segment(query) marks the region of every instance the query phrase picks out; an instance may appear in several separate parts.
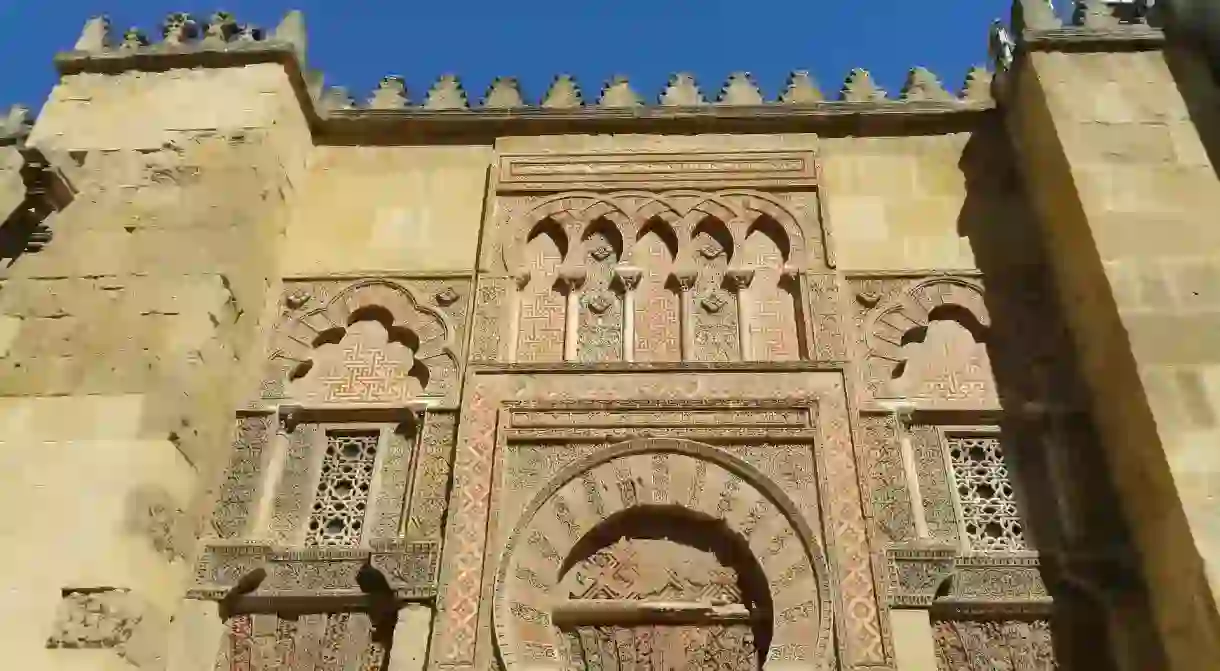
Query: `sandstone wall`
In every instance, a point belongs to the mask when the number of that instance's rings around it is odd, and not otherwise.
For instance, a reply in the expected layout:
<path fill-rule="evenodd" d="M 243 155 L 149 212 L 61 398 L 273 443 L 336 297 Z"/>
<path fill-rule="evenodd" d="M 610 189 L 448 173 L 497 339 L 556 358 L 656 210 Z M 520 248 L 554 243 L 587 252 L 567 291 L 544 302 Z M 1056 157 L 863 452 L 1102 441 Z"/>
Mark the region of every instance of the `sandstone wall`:
<path fill-rule="evenodd" d="M 1220 340 L 1220 231 L 1214 224 L 1220 197 L 1214 162 L 1201 141 L 1200 128 L 1215 123 L 1192 112 L 1189 99 L 1216 98 L 1209 78 L 1174 76 L 1161 51 L 1131 51 L 1102 44 L 1090 53 L 1035 52 L 1016 82 L 1009 116 L 1046 237 L 1109 456 L 1142 559 L 1161 631 L 1174 668 L 1197 668 L 1220 660 L 1215 598 L 1220 582 L 1218 521 L 1214 495 L 1220 464 L 1215 449 L 1220 401 L 1220 361 L 1214 344 Z"/>
<path fill-rule="evenodd" d="M 285 200 L 291 197 L 310 143 L 302 116 L 282 66 L 256 65 L 241 68 L 67 75 L 55 89 L 29 139 L 30 146 L 70 157 L 76 200 L 49 221 L 55 242 L 6 268 L 0 308 L 12 337 L 0 362 L 0 460 L 11 477 L 0 498 L 13 514 L 0 529 L 0 544 L 7 548 L 0 571 L 0 627 L 7 654 L 24 668 L 111 668 L 116 653 L 141 666 L 164 652 L 165 635 L 156 636 L 152 651 L 101 641 L 97 651 L 74 657 L 47 645 L 57 621 L 79 615 L 80 602 L 61 597 L 61 590 L 103 590 L 141 616 L 142 630 L 162 629 L 186 586 L 199 516 L 231 442 L 234 407 L 257 381 L 248 364 L 260 357 L 269 296 L 277 296 Z"/>
<path fill-rule="evenodd" d="M 367 147 L 319 146 L 311 153 L 299 197 L 293 204 L 284 259 L 286 275 L 295 276 L 357 271 L 424 272 L 470 272 L 474 265 L 491 151 L 488 146 L 423 147 Z"/>

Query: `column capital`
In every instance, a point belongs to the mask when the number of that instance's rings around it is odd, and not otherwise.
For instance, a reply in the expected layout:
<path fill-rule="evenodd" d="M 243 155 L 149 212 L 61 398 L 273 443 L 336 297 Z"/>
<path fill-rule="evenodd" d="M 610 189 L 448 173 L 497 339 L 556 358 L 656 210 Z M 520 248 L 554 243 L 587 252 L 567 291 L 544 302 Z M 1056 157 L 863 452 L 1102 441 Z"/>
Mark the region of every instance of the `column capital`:
<path fill-rule="evenodd" d="M 511 275 L 511 277 L 517 289 L 522 290 L 527 286 L 532 276 L 531 270 L 527 268 L 523 268 L 518 270 Z"/>
<path fill-rule="evenodd" d="M 615 276 L 627 291 L 632 291 L 637 287 L 643 272 L 642 268 L 626 264 L 619 264 L 614 267 L 614 272 Z"/>
<path fill-rule="evenodd" d="M 725 273 L 725 279 L 726 283 L 733 291 L 738 292 L 748 287 L 754 278 L 755 273 L 755 269 L 751 268 L 730 268 Z"/>
<path fill-rule="evenodd" d="M 690 291 L 694 286 L 698 276 L 698 270 L 693 267 L 685 267 L 683 268 L 677 268 L 672 271 L 672 276 L 682 291 L 685 292 Z"/>
<path fill-rule="evenodd" d="M 568 291 L 575 291 L 581 289 L 587 278 L 587 268 L 576 266 L 566 266 L 560 268 L 558 272 L 559 280 Z"/>

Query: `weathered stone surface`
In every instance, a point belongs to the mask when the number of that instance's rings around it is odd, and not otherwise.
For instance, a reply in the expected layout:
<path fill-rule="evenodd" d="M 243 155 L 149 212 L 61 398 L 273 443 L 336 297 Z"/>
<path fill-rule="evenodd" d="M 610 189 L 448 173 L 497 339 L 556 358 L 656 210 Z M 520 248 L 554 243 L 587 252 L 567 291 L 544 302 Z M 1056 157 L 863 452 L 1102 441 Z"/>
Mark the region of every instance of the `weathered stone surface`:
<path fill-rule="evenodd" d="M 975 68 L 957 97 L 926 69 L 913 69 L 895 100 L 857 68 L 833 102 L 800 70 L 770 99 L 747 73 L 731 74 L 710 105 L 691 74 L 674 75 L 653 105 L 617 76 L 587 101 L 569 75 L 527 104 L 515 78 L 497 78 L 473 110 L 457 76 L 444 75 L 412 106 L 401 78 L 387 77 L 362 107 L 305 69 L 305 28 L 297 12 L 268 34 L 229 15 L 167 17 L 154 44 L 134 30 L 113 46 L 104 19 L 87 24 L 35 126 L 15 112 L 0 130 L 0 469 L 0 500 L 14 512 L 0 528 L 0 644 L 21 669 L 129 668 L 204 671 L 340 668 L 451 671 L 576 668 L 813 669 L 1202 668 L 1217 658 L 1213 510 L 1220 359 L 1216 352 L 1220 188 L 1212 165 L 1215 82 L 1185 53 L 1165 61 L 1154 29 L 1130 23 L 1060 27 L 1044 0 L 1021 0 L 1012 26 L 996 33 L 997 76 Z"/>

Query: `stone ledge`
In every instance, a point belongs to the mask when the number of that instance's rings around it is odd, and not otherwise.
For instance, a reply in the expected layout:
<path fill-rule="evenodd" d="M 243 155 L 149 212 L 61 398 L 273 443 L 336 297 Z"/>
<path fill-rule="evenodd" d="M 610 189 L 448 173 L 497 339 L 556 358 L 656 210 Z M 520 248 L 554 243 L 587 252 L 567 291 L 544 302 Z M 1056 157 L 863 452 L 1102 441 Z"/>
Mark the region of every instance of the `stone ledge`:
<path fill-rule="evenodd" d="M 1029 51 L 1116 51 L 1153 50 L 1162 48 L 1166 41 L 1164 31 L 1145 25 L 1124 25 L 1108 29 L 1071 27 L 1043 30 L 1025 30 L 1021 36 L 1022 43 Z"/>
<path fill-rule="evenodd" d="M 368 593 L 358 582 L 357 574 L 366 564 L 380 572 L 398 599 L 429 598 L 435 596 L 441 546 L 438 541 L 406 541 L 389 539 L 375 541 L 372 548 L 284 548 L 257 542 L 211 543 L 205 549 L 196 567 L 196 586 L 187 593 L 188 598 L 203 600 L 222 600 L 236 594 L 252 597 L 285 598 L 360 597 Z"/>

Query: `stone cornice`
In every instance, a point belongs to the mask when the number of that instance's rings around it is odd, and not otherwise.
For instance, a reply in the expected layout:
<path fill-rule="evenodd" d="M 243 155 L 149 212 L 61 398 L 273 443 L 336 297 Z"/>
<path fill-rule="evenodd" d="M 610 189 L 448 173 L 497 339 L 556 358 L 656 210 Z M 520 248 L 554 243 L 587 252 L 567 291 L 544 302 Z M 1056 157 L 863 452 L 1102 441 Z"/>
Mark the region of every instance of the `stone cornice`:
<path fill-rule="evenodd" d="M 1065 26 L 1060 28 L 1040 30 L 1027 29 L 1021 33 L 1021 44 L 1030 51 L 1122 51 L 1153 50 L 1162 48 L 1165 43 L 1165 34 L 1163 30 L 1142 24 L 1131 24 L 1105 29 Z"/>
<path fill-rule="evenodd" d="M 527 135 L 621 133 L 752 133 L 811 132 L 866 134 L 899 127 L 911 133 L 921 126 L 943 126 L 964 123 L 995 108 L 994 101 L 890 101 L 870 102 L 824 102 L 800 104 L 769 104 L 745 106 L 720 106 L 607 108 L 591 107 L 560 109 L 529 107 L 506 109 L 450 110 L 405 109 L 395 110 L 342 109 L 320 116 L 315 130 L 324 142 L 338 143 L 377 142 L 377 138 L 414 138 L 443 143 L 448 140 Z"/>

